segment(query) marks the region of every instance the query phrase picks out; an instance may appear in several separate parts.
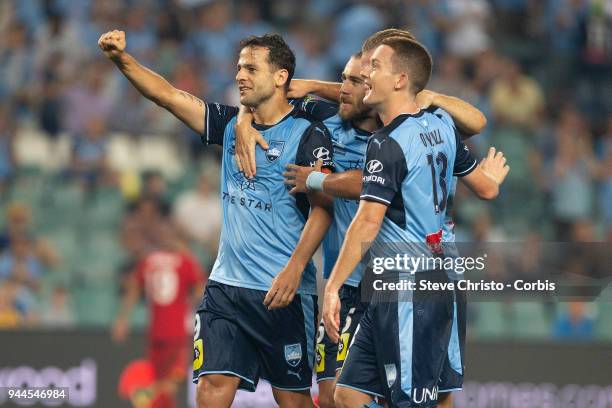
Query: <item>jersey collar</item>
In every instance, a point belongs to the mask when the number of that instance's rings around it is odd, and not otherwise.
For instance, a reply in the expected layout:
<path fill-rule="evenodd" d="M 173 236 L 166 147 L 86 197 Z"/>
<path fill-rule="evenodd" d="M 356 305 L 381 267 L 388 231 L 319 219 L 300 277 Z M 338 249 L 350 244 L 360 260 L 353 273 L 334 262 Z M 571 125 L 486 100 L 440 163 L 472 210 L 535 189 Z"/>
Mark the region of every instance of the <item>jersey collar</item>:
<path fill-rule="evenodd" d="M 290 117 L 294 114 L 297 108 L 297 106 L 293 106 L 290 112 L 286 115 L 279 121 L 275 124 L 269 125 L 258 124 L 253 121 L 252 124 L 253 128 L 259 131 L 263 131 L 271 128 L 278 125 Z"/>

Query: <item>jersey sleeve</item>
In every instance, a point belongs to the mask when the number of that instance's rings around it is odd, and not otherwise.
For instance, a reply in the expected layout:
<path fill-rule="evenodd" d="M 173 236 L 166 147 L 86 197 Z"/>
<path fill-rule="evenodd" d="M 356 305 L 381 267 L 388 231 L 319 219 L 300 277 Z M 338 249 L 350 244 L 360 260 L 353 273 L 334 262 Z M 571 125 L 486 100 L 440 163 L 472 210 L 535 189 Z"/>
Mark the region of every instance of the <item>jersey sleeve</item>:
<path fill-rule="evenodd" d="M 366 155 L 366 163 L 363 172 L 363 184 L 361 196 L 362 200 L 372 201 L 390 205 L 396 194 L 400 191 L 402 183 L 407 174 L 407 163 L 402 148 L 395 140 L 390 137 L 379 137 L 373 136 L 368 144 Z"/>
<path fill-rule="evenodd" d="M 434 109 L 434 114 L 449 126 L 452 127 L 455 134 L 456 144 L 456 156 L 453 171 L 453 175 L 459 177 L 464 177 L 473 171 L 476 167 L 477 161 L 463 141 L 464 137 L 455 125 L 454 121 L 450 115 L 444 110 L 440 108 Z"/>
<path fill-rule="evenodd" d="M 323 161 L 322 167 L 331 170 L 334 168 L 333 157 L 333 148 L 330 134 L 326 127 L 321 122 L 313 122 L 305 131 L 302 136 L 296 155 L 296 164 L 302 166 L 314 166 L 319 159 Z"/>
<path fill-rule="evenodd" d="M 211 144 L 223 145 L 224 132 L 227 125 L 238 113 L 238 108 L 233 106 L 224 105 L 217 103 L 206 103 L 205 116 L 205 123 L 204 132 L 201 136 L 203 143 L 208 145 Z"/>
<path fill-rule="evenodd" d="M 437 116 L 445 123 L 449 126 L 450 126 L 454 129 L 455 133 L 459 135 L 461 140 L 468 138 L 468 137 L 472 135 L 466 135 L 459 129 L 457 127 L 452 116 L 447 112 L 441 108 L 433 108 L 432 112 Z"/>
<path fill-rule="evenodd" d="M 331 102 L 310 97 L 306 97 L 301 99 L 295 99 L 290 101 L 291 104 L 298 107 L 298 109 L 309 114 L 314 118 L 319 121 L 323 121 L 337 114 L 338 110 L 338 104 Z"/>
<path fill-rule="evenodd" d="M 466 144 L 465 145 L 459 132 L 455 131 L 456 143 L 456 156 L 453 171 L 453 175 L 458 177 L 462 177 L 466 176 L 471 173 L 475 169 L 477 164 L 477 160 L 472 154 Z"/>

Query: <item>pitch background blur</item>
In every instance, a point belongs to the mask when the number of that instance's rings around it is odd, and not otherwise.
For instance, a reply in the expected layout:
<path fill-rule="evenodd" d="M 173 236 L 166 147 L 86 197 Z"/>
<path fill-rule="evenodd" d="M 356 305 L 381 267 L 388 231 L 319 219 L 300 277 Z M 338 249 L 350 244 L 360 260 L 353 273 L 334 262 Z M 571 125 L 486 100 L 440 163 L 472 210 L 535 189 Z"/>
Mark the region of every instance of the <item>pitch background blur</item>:
<path fill-rule="evenodd" d="M 202 148 L 198 137 L 170 115 L 139 95 L 101 53 L 96 44 L 101 33 L 115 28 L 127 31 L 127 50 L 177 87 L 210 101 L 237 104 L 233 79 L 238 40 L 246 35 L 282 32 L 297 55 L 296 78 L 336 80 L 346 60 L 373 31 L 392 26 L 410 29 L 429 49 L 436 63 L 430 89 L 463 98 L 480 108 L 488 118 L 487 129 L 469 142 L 480 155 L 492 144 L 504 151 L 512 168 L 498 201 L 483 204 L 460 189 L 455 200 L 458 241 L 493 242 L 521 241 L 530 246 L 546 241 L 612 242 L 612 0 L 463 0 L 347 1 L 308 0 L 242 1 L 172 0 L 127 1 L 0 0 L 0 327 L 0 349 L 0 387 L 21 364 L 39 371 L 52 364 L 66 370 L 89 358 L 105 360 L 104 349 L 125 363 L 144 354 L 139 333 L 148 325 L 144 305 L 134 316 L 135 335 L 130 346 L 111 344 L 109 329 L 116 313 L 125 276 L 152 244 L 149 239 L 170 223 L 176 225 L 204 267 L 210 269 L 215 256 L 221 217 L 218 189 L 218 150 Z M 612 407 L 611 378 L 594 367 L 612 367 L 612 303 L 601 301 L 545 302 L 479 302 L 468 305 L 469 358 L 477 367 L 467 375 L 480 399 L 462 406 L 503 407 L 535 406 Z M 98 364 L 98 394 L 113 393 L 118 369 Z M 556 384 L 555 395 L 583 395 L 574 402 L 537 403 L 544 383 Z M 58 346 L 39 341 L 33 349 L 19 346 L 33 339 L 49 339 L 66 332 L 63 354 L 55 360 Z M 498 364 L 493 350 L 503 351 L 508 358 Z M 537 365 L 534 355 L 550 356 Z M 512 363 L 521 375 L 508 375 Z M 575 373 L 592 372 L 589 379 Z M 87 348 L 98 341 L 107 345 Z"/>

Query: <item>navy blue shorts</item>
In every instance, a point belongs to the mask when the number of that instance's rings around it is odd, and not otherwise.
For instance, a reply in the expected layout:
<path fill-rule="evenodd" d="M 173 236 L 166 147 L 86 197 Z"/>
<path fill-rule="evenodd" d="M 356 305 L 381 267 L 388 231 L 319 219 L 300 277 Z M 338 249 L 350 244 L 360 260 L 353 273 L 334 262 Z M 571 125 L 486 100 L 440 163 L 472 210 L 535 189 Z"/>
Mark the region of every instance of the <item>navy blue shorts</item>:
<path fill-rule="evenodd" d="M 441 376 L 447 359 L 452 330 L 455 305 L 453 290 L 437 290 L 435 291 L 415 291 L 410 301 L 379 301 L 375 296 L 361 320 L 340 375 L 337 386 L 350 388 L 375 396 L 385 398 L 390 407 L 413 408 L 435 408 L 437 404 Z M 433 282 L 451 282 L 444 271 L 427 271 L 416 273 L 415 278 L 418 288 L 420 279 L 426 279 Z"/>
<path fill-rule="evenodd" d="M 285 308 L 270 311 L 262 304 L 267 292 L 232 286 L 210 280 L 207 285 L 202 303 L 196 315 L 196 327 L 194 337 L 194 351 L 193 380 L 196 384 L 200 376 L 210 374 L 225 374 L 241 378 L 239 388 L 250 391 L 254 391 L 260 378 L 266 379 L 273 387 L 284 390 L 306 390 L 311 387 L 315 345 L 315 333 L 317 325 L 317 297 L 312 295 L 296 295 L 291 304 Z"/>
<path fill-rule="evenodd" d="M 347 353 L 348 348 L 363 314 L 367 308 L 367 303 L 362 303 L 361 298 L 361 288 L 347 285 L 342 285 L 339 295 L 341 300 L 340 321 L 341 334 L 339 343 L 335 343 L 331 341 L 326 332 L 322 321 L 320 322 L 317 340 L 316 351 L 316 363 L 315 368 L 318 382 L 326 380 L 335 380 L 336 371 L 341 368 L 344 363 Z"/>

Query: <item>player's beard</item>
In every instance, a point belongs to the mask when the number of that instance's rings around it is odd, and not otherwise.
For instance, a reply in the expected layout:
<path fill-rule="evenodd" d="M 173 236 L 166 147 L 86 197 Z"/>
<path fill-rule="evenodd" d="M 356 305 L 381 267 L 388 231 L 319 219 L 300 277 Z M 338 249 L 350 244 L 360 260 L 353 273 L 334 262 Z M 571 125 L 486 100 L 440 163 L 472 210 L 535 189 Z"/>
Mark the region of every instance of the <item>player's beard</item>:
<path fill-rule="evenodd" d="M 360 101 L 356 103 L 352 102 L 349 109 L 339 109 L 338 113 L 341 118 L 346 121 L 353 121 L 357 120 L 358 121 L 367 118 L 371 113 L 371 108 L 363 104 L 364 103 Z"/>

